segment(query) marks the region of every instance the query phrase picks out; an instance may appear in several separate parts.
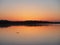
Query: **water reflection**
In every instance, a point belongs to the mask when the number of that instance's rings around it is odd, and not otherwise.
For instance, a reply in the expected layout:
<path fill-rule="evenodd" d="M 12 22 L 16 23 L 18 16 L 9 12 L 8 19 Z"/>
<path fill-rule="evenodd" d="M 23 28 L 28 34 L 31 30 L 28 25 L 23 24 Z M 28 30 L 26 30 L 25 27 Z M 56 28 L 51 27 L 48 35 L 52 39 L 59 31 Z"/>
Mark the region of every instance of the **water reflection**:
<path fill-rule="evenodd" d="M 7 28 L 13 26 L 26 26 L 31 27 L 42 26 L 49 26 L 49 24 L 45 24 L 47 25 L 0 25 L 0 28 Z"/>
<path fill-rule="evenodd" d="M 60 30 L 60 26 L 56 25 L 57 26 L 53 25 L 49 25 L 51 26 L 31 26 L 33 27 L 29 26 L 13 26 L 6 28 L 0 28 L 0 45 L 59 45 L 60 37 L 59 39 Z"/>

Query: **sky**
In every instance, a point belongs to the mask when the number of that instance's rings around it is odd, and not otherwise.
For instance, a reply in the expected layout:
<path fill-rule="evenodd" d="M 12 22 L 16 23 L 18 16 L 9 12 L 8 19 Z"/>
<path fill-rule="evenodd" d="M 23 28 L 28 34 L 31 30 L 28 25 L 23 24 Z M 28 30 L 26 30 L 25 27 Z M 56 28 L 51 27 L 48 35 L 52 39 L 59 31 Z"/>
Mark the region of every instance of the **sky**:
<path fill-rule="evenodd" d="M 58 0 L 0 0 L 0 20 L 10 20 L 14 21 L 27 20 L 40 20 L 53 21 L 60 21 L 60 15 L 59 10 L 60 12 L 59 7 L 60 7 L 59 4 L 60 1 Z"/>

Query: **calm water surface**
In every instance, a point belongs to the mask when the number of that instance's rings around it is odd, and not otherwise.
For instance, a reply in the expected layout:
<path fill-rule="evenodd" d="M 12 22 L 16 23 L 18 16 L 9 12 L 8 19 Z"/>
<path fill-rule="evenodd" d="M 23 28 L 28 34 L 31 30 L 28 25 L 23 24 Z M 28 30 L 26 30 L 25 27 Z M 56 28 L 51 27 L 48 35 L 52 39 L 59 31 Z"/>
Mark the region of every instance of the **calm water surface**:
<path fill-rule="evenodd" d="M 60 39 L 60 25 L 52 25 L 48 26 L 13 26 L 4 28 L 0 28 L 0 45 L 59 45 Z"/>

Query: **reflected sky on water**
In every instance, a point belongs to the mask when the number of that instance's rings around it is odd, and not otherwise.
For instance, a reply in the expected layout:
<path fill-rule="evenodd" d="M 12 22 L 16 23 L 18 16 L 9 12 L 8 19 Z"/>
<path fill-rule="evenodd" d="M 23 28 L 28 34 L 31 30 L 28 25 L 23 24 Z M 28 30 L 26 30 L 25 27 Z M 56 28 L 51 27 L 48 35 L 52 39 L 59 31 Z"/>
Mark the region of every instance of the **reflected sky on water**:
<path fill-rule="evenodd" d="M 60 35 L 59 37 L 60 33 L 60 25 L 51 25 L 49 26 L 13 26 L 6 28 L 8 27 L 4 28 L 0 28 L 0 45 L 49 45 L 47 44 L 52 45 L 59 45 L 60 37 L 59 39 Z"/>

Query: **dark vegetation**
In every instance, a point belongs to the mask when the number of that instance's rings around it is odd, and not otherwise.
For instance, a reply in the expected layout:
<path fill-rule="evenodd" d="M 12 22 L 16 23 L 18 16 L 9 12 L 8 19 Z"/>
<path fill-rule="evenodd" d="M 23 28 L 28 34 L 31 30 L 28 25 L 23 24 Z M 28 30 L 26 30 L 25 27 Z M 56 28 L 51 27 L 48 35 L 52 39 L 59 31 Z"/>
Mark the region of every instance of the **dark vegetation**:
<path fill-rule="evenodd" d="M 60 24 L 60 22 L 55 22 L 43 21 L 36 21 L 32 20 L 22 21 L 12 21 L 4 20 L 0 20 L 0 27 L 4 27 L 13 26 L 40 26 L 52 24 Z"/>

